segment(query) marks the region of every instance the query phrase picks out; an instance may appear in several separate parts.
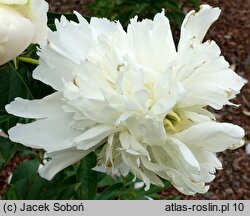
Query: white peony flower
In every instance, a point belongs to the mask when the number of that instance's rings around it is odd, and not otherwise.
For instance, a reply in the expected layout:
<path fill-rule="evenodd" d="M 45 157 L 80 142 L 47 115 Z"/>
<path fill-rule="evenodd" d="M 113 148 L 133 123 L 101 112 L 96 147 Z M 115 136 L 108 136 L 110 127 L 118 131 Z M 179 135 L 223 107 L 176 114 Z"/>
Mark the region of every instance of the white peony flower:
<path fill-rule="evenodd" d="M 102 150 L 99 156 L 96 170 L 116 175 L 126 175 L 129 171 L 144 182 L 147 190 L 151 184 L 164 186 L 160 178 L 169 180 L 183 194 L 205 193 L 208 189 L 207 183 L 213 181 L 215 171 L 222 168 L 221 162 L 216 158 L 216 153 L 241 146 L 244 130 L 238 126 L 227 123 L 216 123 L 212 114 L 205 109 L 207 105 L 219 110 L 226 104 L 231 104 L 230 100 L 239 92 L 244 83 L 243 79 L 230 69 L 228 64 L 220 54 L 220 50 L 214 41 L 202 41 L 209 27 L 219 17 L 220 9 L 202 5 L 199 12 L 192 11 L 187 14 L 181 28 L 181 37 L 176 50 L 168 20 L 163 13 L 156 14 L 153 20 L 144 19 L 140 23 L 135 16 L 125 32 L 119 22 L 111 22 L 106 19 L 91 18 L 90 24 L 76 12 L 80 24 L 67 21 L 65 17 L 56 22 L 57 31 L 49 33 L 49 44 L 41 49 L 40 64 L 34 72 L 33 77 L 55 88 L 56 92 L 40 100 L 31 101 L 18 98 L 5 108 L 14 115 L 37 120 L 29 124 L 18 125 L 9 130 L 10 139 L 33 148 L 45 149 L 51 160 L 38 170 L 40 175 L 49 180 L 62 169 L 74 163 L 102 145 Z"/>
<path fill-rule="evenodd" d="M 0 65 L 5 63 L 19 55 L 32 43 L 39 43 L 37 44 L 45 45 L 47 38 L 47 19 L 48 3 L 43 0 L 0 0 Z"/>

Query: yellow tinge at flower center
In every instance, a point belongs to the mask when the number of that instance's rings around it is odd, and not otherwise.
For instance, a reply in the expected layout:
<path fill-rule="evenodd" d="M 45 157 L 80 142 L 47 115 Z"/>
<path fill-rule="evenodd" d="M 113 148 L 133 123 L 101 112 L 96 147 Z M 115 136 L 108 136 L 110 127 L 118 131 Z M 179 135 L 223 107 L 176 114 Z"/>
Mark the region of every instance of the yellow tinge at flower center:
<path fill-rule="evenodd" d="M 175 111 L 171 111 L 171 112 L 167 114 L 163 121 L 165 129 L 167 133 L 174 133 L 182 131 L 186 126 L 189 121 L 188 119 L 181 117 L 182 116 Z"/>

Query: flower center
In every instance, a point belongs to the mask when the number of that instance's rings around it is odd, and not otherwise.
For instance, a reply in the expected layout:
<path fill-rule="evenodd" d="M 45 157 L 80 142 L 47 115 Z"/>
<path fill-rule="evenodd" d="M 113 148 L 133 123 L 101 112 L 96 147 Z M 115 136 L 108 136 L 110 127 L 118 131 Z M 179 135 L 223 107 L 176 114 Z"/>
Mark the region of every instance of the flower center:
<path fill-rule="evenodd" d="M 171 111 L 171 112 L 167 114 L 163 121 L 166 132 L 171 133 L 175 133 L 180 131 L 183 130 L 183 129 L 188 121 L 187 119 L 180 117 L 180 116 L 177 112 L 173 111 Z"/>

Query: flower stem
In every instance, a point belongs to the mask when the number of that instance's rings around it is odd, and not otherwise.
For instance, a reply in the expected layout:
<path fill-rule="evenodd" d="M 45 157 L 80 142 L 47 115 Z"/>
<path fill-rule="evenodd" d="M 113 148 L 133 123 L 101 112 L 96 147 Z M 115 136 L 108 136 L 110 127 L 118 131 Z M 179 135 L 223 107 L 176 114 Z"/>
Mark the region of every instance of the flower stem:
<path fill-rule="evenodd" d="M 39 63 L 39 61 L 35 59 L 24 57 L 18 57 L 18 60 L 24 62 L 36 65 L 40 64 Z"/>

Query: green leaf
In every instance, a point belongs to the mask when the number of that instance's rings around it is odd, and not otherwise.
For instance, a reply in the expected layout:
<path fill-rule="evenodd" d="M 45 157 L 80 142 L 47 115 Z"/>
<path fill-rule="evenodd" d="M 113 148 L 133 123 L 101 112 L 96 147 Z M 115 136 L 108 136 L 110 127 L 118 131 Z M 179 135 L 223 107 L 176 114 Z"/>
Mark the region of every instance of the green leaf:
<path fill-rule="evenodd" d="M 146 199 L 146 197 L 155 197 L 155 195 L 159 193 L 162 189 L 163 191 L 163 188 L 157 186 L 151 185 L 149 190 L 147 191 L 145 191 L 143 187 L 142 189 L 136 191 L 136 195 L 135 199 L 138 200 Z"/>
<path fill-rule="evenodd" d="M 20 97 L 26 99 L 36 99 L 41 98 L 50 94 L 54 92 L 54 91 L 50 86 L 46 85 L 41 82 L 37 80 L 33 79 L 32 74 L 33 69 L 37 66 L 28 63 L 18 62 L 17 69 L 12 62 L 9 62 L 4 65 L 0 66 L 0 87 L 1 85 L 0 92 L 0 128 L 6 131 L 10 128 L 16 125 L 17 122 L 27 123 L 28 121 L 24 119 L 14 116 L 6 112 L 5 107 L 8 104 L 13 101 L 16 97 Z M 31 56 L 36 50 L 32 44 L 27 50 L 26 54 Z"/>
<path fill-rule="evenodd" d="M 18 199 L 28 200 L 47 199 L 56 199 L 59 190 L 56 186 L 55 181 L 50 182 L 46 180 L 41 178 L 37 173 L 40 162 L 39 160 L 28 160 L 30 161 L 26 161 L 19 165 L 13 174 L 9 187 L 5 194 L 5 199 L 9 199 L 14 196 L 18 195 Z M 57 182 L 59 182 L 59 179 L 56 179 Z"/>
<path fill-rule="evenodd" d="M 200 4 L 200 0 L 187 0 L 188 3 L 197 10 L 199 7 L 201 3 Z"/>
<path fill-rule="evenodd" d="M 97 195 L 96 199 L 101 200 L 108 200 L 116 198 L 120 196 L 121 192 L 123 192 L 124 187 L 123 183 L 119 182 L 119 183 L 114 184 L 108 187 L 103 191 Z"/>
<path fill-rule="evenodd" d="M 19 154 L 18 155 L 19 157 L 23 157 L 27 156 L 31 157 L 35 159 L 39 159 L 40 161 L 40 157 L 38 153 L 38 152 L 31 150 L 30 150 L 26 148 L 22 148 Z"/>
<path fill-rule="evenodd" d="M 176 0 L 163 0 L 159 1 L 154 1 L 154 2 L 159 4 L 157 5 L 161 5 L 162 7 L 162 4 L 165 8 L 174 10 L 175 11 L 180 11 L 180 7 Z M 161 4 L 158 3 L 160 2 Z"/>
<path fill-rule="evenodd" d="M 22 198 L 18 191 L 14 185 L 9 185 L 9 187 L 8 192 L 5 193 L 3 197 L 3 200 L 21 200 Z"/>
<path fill-rule="evenodd" d="M 84 158 L 81 161 L 79 168 L 78 168 L 76 177 L 79 184 L 75 189 L 77 192 L 77 199 L 93 199 L 96 193 L 97 187 L 97 172 L 92 170 L 92 168 L 96 166 L 96 154 L 93 152 L 92 152 Z"/>
<path fill-rule="evenodd" d="M 36 175 L 37 177 L 37 172 L 40 161 L 36 160 L 30 160 L 24 162 L 18 166 L 15 172 L 14 172 L 10 183 L 15 186 L 16 189 L 22 198 L 22 199 L 26 199 L 27 196 L 30 192 L 31 187 L 34 182 Z M 33 191 L 34 194 L 37 191 Z"/>
<path fill-rule="evenodd" d="M 15 144 L 9 140 L 10 139 L 0 137 L 0 171 L 5 167 L 8 162 L 13 156 L 15 154 L 15 150 L 16 144 Z"/>
<path fill-rule="evenodd" d="M 32 95 L 24 77 L 23 76 L 23 70 L 22 73 L 18 71 L 15 69 L 13 64 L 9 63 L 0 67 L 0 87 L 1 85 L 0 92 L 0 128 L 1 128 L 5 131 L 9 130 L 8 129 L 16 124 L 19 118 L 13 116 L 7 113 L 4 106 L 14 100 L 14 98 L 19 97 L 28 98 L 32 98 Z"/>
<path fill-rule="evenodd" d="M 101 200 L 108 200 L 113 199 L 119 197 L 119 196 L 123 191 L 124 184 L 122 183 L 118 183 L 114 184 L 108 187 L 103 191 L 97 195 L 96 199 Z"/>
<path fill-rule="evenodd" d="M 115 183 L 117 183 L 117 181 L 109 175 L 108 175 L 105 173 L 98 173 L 98 177 L 103 177 L 99 179 L 98 180 L 98 186 L 99 188 L 106 187 Z"/>
<path fill-rule="evenodd" d="M 169 12 L 168 14 L 168 18 L 174 23 L 178 25 L 180 27 L 185 17 L 186 16 L 182 13 L 184 12 Z"/>
<path fill-rule="evenodd" d="M 17 96 L 26 98 L 29 91 L 29 90 L 25 81 L 22 76 L 14 67 L 11 63 L 8 63 L 0 67 L 0 87 L 1 85 L 0 92 L 0 108 L 1 112 L 5 112 L 4 108 L 6 104 L 10 103 L 14 98 L 19 97 Z"/>

